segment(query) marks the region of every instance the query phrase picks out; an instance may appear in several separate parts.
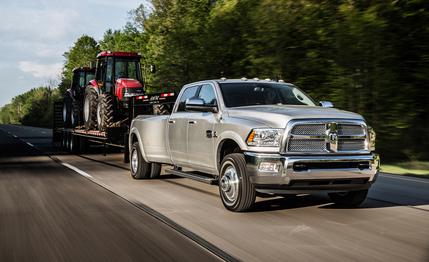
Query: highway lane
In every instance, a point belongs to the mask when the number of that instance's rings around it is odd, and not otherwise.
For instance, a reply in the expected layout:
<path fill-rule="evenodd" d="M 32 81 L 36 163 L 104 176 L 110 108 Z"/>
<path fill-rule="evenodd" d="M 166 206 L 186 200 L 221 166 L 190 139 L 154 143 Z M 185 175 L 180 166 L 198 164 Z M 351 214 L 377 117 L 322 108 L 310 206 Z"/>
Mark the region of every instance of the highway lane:
<path fill-rule="evenodd" d="M 221 204 L 216 187 L 185 179 L 165 176 L 158 180 L 136 181 L 129 177 L 128 166 L 122 163 L 121 154 L 112 154 L 105 156 L 99 153 L 80 156 L 56 153 L 49 148 L 49 136 L 42 138 L 40 134 L 43 130 L 12 126 L 0 127 L 9 131 L 40 148 L 55 154 L 60 160 L 78 168 L 91 175 L 94 181 L 101 184 L 130 201 L 147 205 L 237 258 L 248 261 L 301 261 L 305 260 L 340 261 L 429 261 L 429 181 L 415 178 L 381 175 L 370 192 L 369 199 L 358 209 L 341 209 L 330 203 L 325 195 L 306 196 L 268 199 L 259 199 L 253 212 L 237 214 L 226 211 Z"/>
<path fill-rule="evenodd" d="M 53 161 L 31 146 L 22 142 L 0 130 L 0 261 L 179 261 L 218 261 L 218 258 L 191 240 L 114 194 L 80 176 L 73 171 Z M 46 140 L 42 134 L 35 139 L 41 141 Z"/>

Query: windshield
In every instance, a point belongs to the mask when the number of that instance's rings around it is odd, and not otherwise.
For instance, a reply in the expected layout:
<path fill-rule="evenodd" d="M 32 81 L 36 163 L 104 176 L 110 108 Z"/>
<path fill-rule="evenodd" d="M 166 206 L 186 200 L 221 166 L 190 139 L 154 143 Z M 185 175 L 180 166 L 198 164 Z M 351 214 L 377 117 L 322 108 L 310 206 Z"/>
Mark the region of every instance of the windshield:
<path fill-rule="evenodd" d="M 296 87 L 290 84 L 268 83 L 219 83 L 226 107 L 236 107 L 258 105 L 305 105 L 314 106 L 316 105 L 313 100 L 302 91 Z"/>
<path fill-rule="evenodd" d="M 115 61 L 115 81 L 120 78 L 128 78 L 135 79 L 140 81 L 141 80 L 140 73 L 140 64 L 138 61 L 126 59 L 116 58 Z"/>

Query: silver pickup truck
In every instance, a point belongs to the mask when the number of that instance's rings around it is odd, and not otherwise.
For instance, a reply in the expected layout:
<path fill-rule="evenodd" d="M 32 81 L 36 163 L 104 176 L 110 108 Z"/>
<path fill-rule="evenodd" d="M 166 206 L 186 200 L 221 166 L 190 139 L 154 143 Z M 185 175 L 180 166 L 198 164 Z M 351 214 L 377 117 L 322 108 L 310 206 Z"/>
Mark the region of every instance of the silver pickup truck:
<path fill-rule="evenodd" d="M 334 203 L 346 206 L 357 206 L 365 200 L 369 187 L 375 182 L 379 167 L 379 156 L 374 153 L 375 133 L 366 123 L 362 115 L 332 108 L 331 102 L 320 102 L 320 106 L 301 90 L 292 84 L 267 80 L 249 79 L 231 80 L 222 79 L 204 81 L 188 84 L 183 87 L 173 108 L 171 115 L 140 115 L 132 121 L 129 138 L 131 175 L 137 179 L 159 177 L 162 164 L 174 166 L 166 172 L 208 183 L 218 184 L 221 200 L 226 208 L 233 211 L 244 211 L 251 208 L 257 195 L 265 196 L 287 194 L 302 194 L 318 192 L 327 192 Z"/>

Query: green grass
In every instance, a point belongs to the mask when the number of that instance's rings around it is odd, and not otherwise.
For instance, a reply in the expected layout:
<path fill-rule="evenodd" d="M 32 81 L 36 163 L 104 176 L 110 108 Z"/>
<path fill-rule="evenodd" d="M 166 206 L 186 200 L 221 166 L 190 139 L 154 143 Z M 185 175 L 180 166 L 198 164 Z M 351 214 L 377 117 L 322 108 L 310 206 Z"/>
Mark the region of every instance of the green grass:
<path fill-rule="evenodd" d="M 415 176 L 420 177 L 429 178 L 429 161 L 410 161 L 408 162 L 404 162 L 381 164 L 381 171 L 384 172 L 393 174 L 404 175 Z"/>

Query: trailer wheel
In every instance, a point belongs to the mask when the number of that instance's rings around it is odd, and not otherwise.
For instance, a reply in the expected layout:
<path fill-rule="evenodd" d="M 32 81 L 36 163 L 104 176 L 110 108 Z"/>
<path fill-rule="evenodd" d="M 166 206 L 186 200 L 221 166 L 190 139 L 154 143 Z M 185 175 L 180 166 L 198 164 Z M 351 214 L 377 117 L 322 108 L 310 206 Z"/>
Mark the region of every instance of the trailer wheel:
<path fill-rule="evenodd" d="M 98 127 L 100 131 L 105 131 L 107 127 L 111 127 L 114 121 L 114 101 L 113 97 L 109 94 L 106 93 L 101 95 L 98 102 L 97 113 L 97 121 Z"/>
<path fill-rule="evenodd" d="M 71 140 L 70 145 L 70 151 L 75 154 L 79 154 L 80 152 L 80 137 L 72 134 L 71 137 L 70 142 Z"/>
<path fill-rule="evenodd" d="M 85 91 L 84 108 L 84 117 L 85 129 L 88 130 L 94 130 L 96 126 L 97 118 L 97 104 L 98 96 L 97 92 L 94 88 L 90 87 L 87 87 Z"/>
<path fill-rule="evenodd" d="M 67 133 L 65 132 L 61 132 L 61 149 L 66 149 L 67 141 Z"/>
<path fill-rule="evenodd" d="M 85 153 L 87 152 L 89 147 L 89 143 L 88 139 L 84 137 L 80 137 L 79 140 L 79 152 L 81 153 Z"/>
<path fill-rule="evenodd" d="M 134 179 L 145 179 L 150 178 L 151 170 L 151 164 L 145 161 L 143 157 L 142 156 L 140 148 L 138 142 L 134 142 L 130 153 L 131 154 L 130 159 L 130 166 L 131 174 Z"/>
<path fill-rule="evenodd" d="M 219 180 L 219 190 L 222 202 L 227 209 L 232 211 L 239 212 L 249 210 L 255 202 L 256 196 L 256 191 L 254 187 L 246 173 L 246 165 L 244 155 L 240 153 L 227 154 L 222 162 Z"/>
<path fill-rule="evenodd" d="M 161 169 L 162 165 L 157 163 L 151 163 L 151 167 L 150 178 L 154 179 L 159 177 L 161 173 Z"/>
<path fill-rule="evenodd" d="M 353 191 L 337 193 L 328 193 L 328 194 L 330 198 L 335 204 L 346 207 L 354 207 L 358 206 L 365 201 L 366 198 L 368 193 L 368 189 L 365 190 Z"/>

